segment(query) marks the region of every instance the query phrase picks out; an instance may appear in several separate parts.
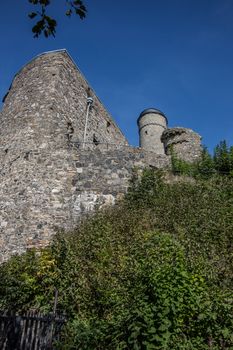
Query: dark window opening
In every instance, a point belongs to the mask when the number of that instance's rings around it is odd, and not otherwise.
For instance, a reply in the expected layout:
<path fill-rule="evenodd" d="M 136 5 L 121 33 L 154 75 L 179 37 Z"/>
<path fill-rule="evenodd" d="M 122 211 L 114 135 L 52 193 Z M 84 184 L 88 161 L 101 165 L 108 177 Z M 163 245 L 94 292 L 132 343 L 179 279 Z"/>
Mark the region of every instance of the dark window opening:
<path fill-rule="evenodd" d="M 148 131 L 146 129 L 145 134 L 148 134 Z"/>
<path fill-rule="evenodd" d="M 70 141 L 73 135 L 74 131 L 74 129 L 71 122 L 67 122 L 67 131 L 66 136 L 67 134 L 68 141 Z"/>
<path fill-rule="evenodd" d="M 93 134 L 93 142 L 96 146 L 100 144 L 98 143 L 100 143 L 95 134 Z"/>

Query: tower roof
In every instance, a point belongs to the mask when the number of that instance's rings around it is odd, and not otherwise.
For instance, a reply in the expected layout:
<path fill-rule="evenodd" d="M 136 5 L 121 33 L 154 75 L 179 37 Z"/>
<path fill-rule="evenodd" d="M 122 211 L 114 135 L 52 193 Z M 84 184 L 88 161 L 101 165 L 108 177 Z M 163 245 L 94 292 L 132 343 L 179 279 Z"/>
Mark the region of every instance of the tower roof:
<path fill-rule="evenodd" d="M 148 108 L 144 110 L 140 113 L 140 114 L 137 120 L 137 124 L 139 125 L 139 121 L 144 115 L 149 114 L 158 114 L 162 116 L 166 119 L 166 123 L 168 124 L 168 122 L 167 118 L 163 112 L 158 109 L 152 108 Z"/>

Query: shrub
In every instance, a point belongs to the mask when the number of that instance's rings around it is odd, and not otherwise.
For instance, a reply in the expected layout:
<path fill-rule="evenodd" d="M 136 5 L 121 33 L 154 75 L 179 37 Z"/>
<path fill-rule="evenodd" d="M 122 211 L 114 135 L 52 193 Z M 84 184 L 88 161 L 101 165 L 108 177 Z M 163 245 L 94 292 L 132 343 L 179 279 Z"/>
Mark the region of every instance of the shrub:
<path fill-rule="evenodd" d="M 198 179 L 193 183 L 166 184 L 162 174 L 147 169 L 141 179 L 135 177 L 124 200 L 111 208 L 98 212 L 87 220 L 82 221 L 73 232 L 57 234 L 52 245 L 41 251 L 30 251 L 19 257 L 14 257 L 0 268 L 1 285 L 0 290 L 0 302 L 1 307 L 19 310 L 36 307 L 42 310 L 52 310 L 53 295 L 55 287 L 59 292 L 58 307 L 68 315 L 69 321 L 64 332 L 60 349 L 195 349 L 232 349 L 233 320 L 232 269 L 233 264 L 232 243 L 233 222 L 232 218 L 233 206 L 233 178 L 214 175 L 209 179 Z"/>

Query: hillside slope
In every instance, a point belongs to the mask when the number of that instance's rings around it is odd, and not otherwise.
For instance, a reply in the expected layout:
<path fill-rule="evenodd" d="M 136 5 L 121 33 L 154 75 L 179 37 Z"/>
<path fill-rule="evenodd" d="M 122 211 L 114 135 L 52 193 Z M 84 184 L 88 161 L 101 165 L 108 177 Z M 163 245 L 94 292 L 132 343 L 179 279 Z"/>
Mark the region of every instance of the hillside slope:
<path fill-rule="evenodd" d="M 55 287 L 59 294 L 58 307 L 66 313 L 69 319 L 60 349 L 233 349 L 233 292 L 233 178 L 219 175 L 213 176 L 207 180 L 198 179 L 192 182 L 164 183 L 162 174 L 147 169 L 141 179 L 134 177 L 129 191 L 124 200 L 113 207 L 99 212 L 80 223 L 74 231 L 67 234 L 59 233 L 51 246 L 39 252 L 31 251 L 21 256 L 12 258 L 9 262 L 1 266 L 0 308 L 7 308 L 21 310 L 35 307 L 45 311 L 51 310 Z"/>

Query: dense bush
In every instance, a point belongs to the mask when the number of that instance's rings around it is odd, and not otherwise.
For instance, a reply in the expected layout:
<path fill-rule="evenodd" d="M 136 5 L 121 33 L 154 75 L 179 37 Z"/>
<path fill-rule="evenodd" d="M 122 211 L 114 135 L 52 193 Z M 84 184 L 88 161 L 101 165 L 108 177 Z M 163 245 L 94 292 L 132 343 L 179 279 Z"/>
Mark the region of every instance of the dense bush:
<path fill-rule="evenodd" d="M 59 291 L 58 308 L 67 313 L 69 321 L 63 334 L 61 349 L 195 349 L 233 349 L 233 296 L 232 292 L 233 244 L 233 178 L 214 175 L 208 180 L 198 179 L 194 182 L 184 182 L 169 184 L 163 181 L 163 175 L 146 170 L 141 180 L 135 176 L 125 200 L 110 209 L 101 211 L 79 225 L 76 230 L 67 234 L 59 233 L 51 246 L 41 251 L 31 251 L 19 257 L 14 257 L 0 268 L 0 307 L 20 310 L 35 307 L 45 311 L 52 310 L 53 293 L 55 288 Z"/>

